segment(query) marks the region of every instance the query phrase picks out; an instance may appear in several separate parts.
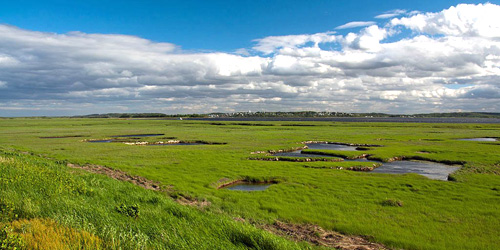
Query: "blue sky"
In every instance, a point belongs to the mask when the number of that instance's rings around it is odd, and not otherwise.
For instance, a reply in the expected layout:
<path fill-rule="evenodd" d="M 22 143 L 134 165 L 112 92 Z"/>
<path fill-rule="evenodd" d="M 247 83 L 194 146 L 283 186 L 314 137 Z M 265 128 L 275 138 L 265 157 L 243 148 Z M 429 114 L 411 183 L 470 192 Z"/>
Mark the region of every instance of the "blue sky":
<path fill-rule="evenodd" d="M 420 113 L 473 111 L 500 112 L 500 2 L 426 0 L 418 1 L 335 1 L 331 0 L 287 1 L 86 1 L 3 1 L 0 10 L 0 116 L 50 116 L 116 112 L 159 112 L 168 114 L 251 111 L 299 111 L 304 110 L 350 112 Z"/>
<path fill-rule="evenodd" d="M 352 21 L 378 21 L 374 17 L 385 12 L 398 9 L 436 12 L 456 4 L 458 1 L 440 0 L 399 1 L 387 0 L 380 1 L 368 0 L 314 0 L 308 1 L 286 0 L 266 1 L 260 0 L 216 1 L 196 1 L 192 0 L 162 1 L 140 0 L 132 1 L 89 0 L 81 1 L 36 1 L 20 1 L 4 1 L 0 9 L 0 23 L 13 25 L 24 29 L 49 32 L 64 33 L 72 31 L 79 31 L 87 33 L 109 33 L 133 35 L 159 42 L 167 42 L 176 44 L 187 50 L 202 50 L 229 51 L 252 46 L 252 40 L 269 36 L 275 36 L 323 32 Z M 481 1 L 459 1 L 463 3 L 481 3 Z M 493 3 L 500 1 L 489 1 Z"/>

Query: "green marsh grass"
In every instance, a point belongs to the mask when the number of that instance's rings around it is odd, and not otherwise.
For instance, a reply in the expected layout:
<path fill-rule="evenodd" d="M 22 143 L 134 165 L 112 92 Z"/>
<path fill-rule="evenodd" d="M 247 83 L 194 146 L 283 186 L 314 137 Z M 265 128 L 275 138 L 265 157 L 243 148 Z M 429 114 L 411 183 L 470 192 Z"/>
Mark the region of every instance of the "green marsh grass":
<path fill-rule="evenodd" d="M 162 193 L 146 190 L 129 183 L 117 181 L 104 176 L 82 172 L 38 157 L 5 152 L 0 155 L 0 224 L 10 229 L 4 240 L 10 237 L 10 242 L 16 242 L 15 235 L 21 236 L 20 245 L 32 249 L 206 249 L 308 249 L 310 245 L 293 243 L 247 224 L 236 222 L 229 217 L 219 214 L 214 214 L 178 204 Z"/>
<path fill-rule="evenodd" d="M 347 234 L 364 235 L 394 248 L 417 249 L 496 249 L 500 242 L 497 233 L 500 229 L 500 142 L 457 141 L 461 138 L 486 137 L 500 137 L 500 124 L 443 124 L 308 122 L 258 122 L 261 126 L 225 122 L 215 125 L 202 121 L 93 119 L 0 119 L 0 144 L 3 149 L 27 152 L 57 161 L 81 164 L 89 163 L 103 165 L 171 185 L 174 191 L 197 199 L 210 201 L 211 205 L 184 222 L 204 216 L 209 220 L 217 214 L 233 217 L 240 217 L 251 223 L 271 223 L 275 220 L 297 223 L 310 223 Z M 325 141 L 358 144 L 381 145 L 354 154 L 366 154 L 383 161 L 396 157 L 420 157 L 433 161 L 465 162 L 461 170 L 453 174 L 451 182 L 432 180 L 416 174 L 395 175 L 348 171 L 335 168 L 373 163 L 347 162 L 298 162 L 249 160 L 254 151 L 289 150 L 303 146 L 302 141 Z M 85 143 L 83 139 L 100 139 L 119 134 L 149 134 L 161 133 L 179 140 L 192 141 L 198 140 L 228 143 L 224 145 L 204 145 L 151 147 L 113 143 Z M 139 204 L 140 214 L 138 221 L 147 218 L 152 221 L 157 214 L 145 215 L 142 210 L 152 206 L 140 203 L 139 194 L 130 196 L 120 193 L 106 194 L 93 187 L 95 195 L 89 197 L 95 201 L 112 201 L 109 210 L 102 210 L 98 221 L 126 220 L 135 222 L 135 218 L 116 213 L 116 206 Z M 234 180 L 247 177 L 261 179 L 277 177 L 285 180 L 260 192 L 237 192 L 213 187 L 221 180 Z M 130 233 L 116 239 L 125 242 L 128 237 L 140 242 L 152 235 L 168 235 L 158 224 L 133 237 L 136 228 L 128 228 Z M 108 243 L 119 227 L 104 228 L 95 224 L 98 229 L 81 228 L 95 234 Z M 86 221 L 85 212 L 75 212 L 49 216 L 59 222 L 79 220 Z M 32 199 L 26 202 L 27 214 L 45 214 L 43 207 Z M 221 237 L 221 246 L 232 246 L 219 230 L 209 227 L 216 232 L 205 232 L 203 237 Z M 72 203 L 55 202 L 45 206 L 59 210 Z M 400 201 L 403 206 L 383 206 L 384 200 Z M 46 139 L 38 137 L 84 135 L 85 137 Z M 176 207 L 172 215 L 181 217 L 186 208 Z M 108 182 L 107 178 L 91 176 L 96 184 Z M 16 191 L 1 190 L 11 197 L 19 196 Z M 70 195 L 88 196 L 83 189 Z M 188 246 L 178 239 L 171 246 Z M 186 236 L 187 242 L 197 242 L 190 236 Z M 180 228 L 191 225 L 178 223 Z M 309 168 L 303 166 L 315 166 L 324 168 Z M 170 223 L 159 219 L 158 223 Z"/>

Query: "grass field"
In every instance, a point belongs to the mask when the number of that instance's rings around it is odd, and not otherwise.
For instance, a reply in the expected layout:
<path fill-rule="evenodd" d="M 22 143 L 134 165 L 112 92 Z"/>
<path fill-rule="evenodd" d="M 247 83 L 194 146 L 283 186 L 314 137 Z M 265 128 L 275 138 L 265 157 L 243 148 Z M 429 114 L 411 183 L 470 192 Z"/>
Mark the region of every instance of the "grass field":
<path fill-rule="evenodd" d="M 0 189 L 3 221 L 14 228 L 20 219 L 48 226 L 75 229 L 69 234 L 77 234 L 105 247 L 186 248 L 199 244 L 201 248 L 220 248 L 251 247 L 269 249 L 309 247 L 279 238 L 252 226 L 272 223 L 276 220 L 297 224 L 309 223 L 347 234 L 362 235 L 393 248 L 416 249 L 497 249 L 500 244 L 500 142 L 459 141 L 460 138 L 500 137 L 500 125 L 492 124 L 345 123 L 333 122 L 225 122 L 157 120 L 83 119 L 17 119 L 0 119 L 0 147 L 3 152 Z M 372 163 L 319 161 L 315 162 L 261 161 L 248 159 L 265 154 L 250 154 L 257 151 L 286 150 L 301 147 L 303 141 L 323 141 L 381 145 L 361 152 L 338 152 L 338 155 L 364 153 L 383 161 L 402 156 L 441 162 L 464 162 L 464 166 L 447 181 L 431 180 L 416 174 L 391 175 L 341 170 L 336 168 Z M 63 163 L 98 164 L 157 181 L 170 188 L 167 194 L 147 190 L 104 177 L 68 169 Z M 109 138 L 129 134 L 165 134 L 157 137 L 127 138 L 132 142 L 177 140 L 188 141 L 203 141 L 223 144 L 182 146 L 178 145 L 159 146 L 127 145 L 123 143 L 89 143 L 84 140 Z M 280 180 L 265 191 L 247 192 L 216 189 L 220 183 L 238 179 L 265 180 Z M 170 196 L 211 202 L 209 206 L 199 209 L 181 206 L 171 201 Z M 138 204 L 141 213 L 138 219 L 117 212 L 123 204 L 126 211 Z M 234 217 L 243 218 L 247 223 L 233 222 Z M 19 217 L 13 218 L 8 208 L 12 208 Z M 51 174 L 62 175 L 51 182 Z M 27 152 L 34 155 L 25 155 L 18 152 Z M 43 139 L 39 137 L 65 137 Z M 32 184 L 27 180 L 36 179 Z"/>

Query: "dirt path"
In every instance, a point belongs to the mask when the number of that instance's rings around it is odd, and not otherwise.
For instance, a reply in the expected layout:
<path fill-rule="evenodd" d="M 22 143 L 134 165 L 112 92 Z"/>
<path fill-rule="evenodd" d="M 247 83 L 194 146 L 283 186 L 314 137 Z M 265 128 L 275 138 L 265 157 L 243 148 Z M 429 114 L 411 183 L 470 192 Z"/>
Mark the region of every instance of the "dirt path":
<path fill-rule="evenodd" d="M 291 238 L 296 241 L 306 241 L 317 245 L 346 250 L 369 250 L 390 249 L 379 243 L 373 243 L 362 237 L 358 236 L 348 236 L 332 231 L 327 231 L 316 225 L 305 225 L 289 224 L 277 221 L 271 225 L 264 225 L 263 228 L 275 234 Z"/>
<path fill-rule="evenodd" d="M 89 172 L 105 175 L 114 179 L 130 182 L 134 184 L 142 187 L 146 189 L 158 191 L 162 191 L 162 189 L 159 182 L 153 181 L 140 176 L 132 176 L 123 171 L 110 168 L 104 166 L 89 164 L 83 166 L 76 164 L 68 163 L 67 165 L 68 167 L 82 169 Z"/>
<path fill-rule="evenodd" d="M 80 169 L 93 173 L 101 174 L 117 180 L 129 182 L 146 189 L 165 192 L 169 194 L 173 192 L 171 185 L 166 187 L 164 186 L 162 187 L 160 183 L 156 181 L 150 180 L 144 177 L 138 176 L 132 176 L 123 171 L 99 165 L 87 164 L 82 166 L 77 164 L 68 163 L 67 165 L 68 167 Z M 199 200 L 195 198 L 178 195 L 174 199 L 178 204 L 200 207 L 200 208 L 205 207 L 211 205 L 210 201 L 203 200 Z"/>

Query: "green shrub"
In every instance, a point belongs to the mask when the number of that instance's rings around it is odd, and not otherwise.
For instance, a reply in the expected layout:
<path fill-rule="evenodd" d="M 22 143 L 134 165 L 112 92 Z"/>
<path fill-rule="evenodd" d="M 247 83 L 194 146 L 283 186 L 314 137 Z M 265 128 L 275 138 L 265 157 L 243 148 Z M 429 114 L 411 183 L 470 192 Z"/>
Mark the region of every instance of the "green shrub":
<path fill-rule="evenodd" d="M 126 206 L 128 205 L 122 204 L 120 206 L 116 207 L 116 211 L 120 213 L 130 217 L 137 218 L 139 217 L 139 205 L 137 204 Z"/>
<path fill-rule="evenodd" d="M 15 210 L 13 203 L 2 200 L 0 200 L 0 221 L 4 222 L 13 220 L 18 218 L 18 216 Z"/>
<path fill-rule="evenodd" d="M 6 225 L 0 230 L 0 250 L 10 250 L 25 249 L 25 244 L 24 240 L 20 235 L 13 233 L 13 229 Z"/>
<path fill-rule="evenodd" d="M 403 206 L 403 202 L 399 200 L 393 199 L 387 199 L 383 201 L 380 203 L 384 206 L 403 207 L 401 206 Z"/>

